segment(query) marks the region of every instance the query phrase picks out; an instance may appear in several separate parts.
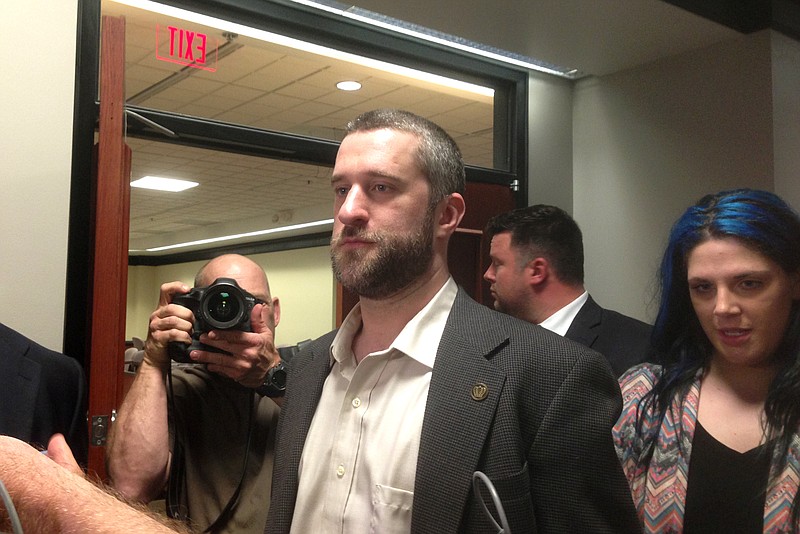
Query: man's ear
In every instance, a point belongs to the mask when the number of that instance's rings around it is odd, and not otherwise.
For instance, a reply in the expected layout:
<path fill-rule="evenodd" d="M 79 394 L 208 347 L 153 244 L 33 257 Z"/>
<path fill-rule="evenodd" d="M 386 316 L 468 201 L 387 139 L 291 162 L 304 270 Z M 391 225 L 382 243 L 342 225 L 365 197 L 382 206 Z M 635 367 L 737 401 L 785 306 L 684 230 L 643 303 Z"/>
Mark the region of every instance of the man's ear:
<path fill-rule="evenodd" d="M 529 261 L 525 268 L 526 275 L 530 284 L 536 286 L 543 284 L 547 279 L 549 275 L 549 265 L 547 260 L 541 257 L 537 257 L 530 261 Z"/>
<path fill-rule="evenodd" d="M 463 196 L 458 193 L 452 193 L 441 200 L 438 209 L 442 210 L 438 219 L 438 227 L 448 236 L 452 234 L 460 223 L 465 213 L 465 202 Z"/>
<path fill-rule="evenodd" d="M 274 325 L 277 326 L 280 320 L 280 303 L 278 297 L 273 297 L 272 300 L 272 307 L 271 305 L 274 321 Z M 265 305 L 264 310 L 265 313 L 269 313 L 269 307 Z"/>

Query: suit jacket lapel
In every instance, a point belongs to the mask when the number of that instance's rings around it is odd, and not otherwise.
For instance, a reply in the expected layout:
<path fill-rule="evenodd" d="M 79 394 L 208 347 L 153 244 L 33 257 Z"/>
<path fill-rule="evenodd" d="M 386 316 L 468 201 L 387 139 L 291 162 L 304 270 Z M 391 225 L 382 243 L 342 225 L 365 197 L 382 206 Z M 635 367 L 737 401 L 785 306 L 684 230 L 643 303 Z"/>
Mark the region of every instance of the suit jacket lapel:
<path fill-rule="evenodd" d="M 322 392 L 324 384 L 330 369 L 329 345 L 334 335 L 329 334 L 324 337 L 325 341 L 316 343 L 311 349 L 313 356 L 303 368 L 293 370 L 291 377 L 292 389 L 297 392 L 301 392 L 294 400 L 299 402 L 293 402 L 291 407 L 285 407 L 294 411 L 293 419 L 296 423 L 289 433 L 299 438 L 299 447 L 293 447 L 291 461 L 298 466 L 304 442 Z"/>
<path fill-rule="evenodd" d="M 598 336 L 597 327 L 600 327 L 602 316 L 602 308 L 589 296 L 587 301 L 581 308 L 569 328 L 564 337 L 577 342 L 591 348 Z"/>
<path fill-rule="evenodd" d="M 331 332 L 315 341 L 290 361 L 287 392 L 279 421 L 275 455 L 276 462 L 273 472 L 271 506 L 265 533 L 289 532 L 294 511 L 299 482 L 298 468 L 308 431 L 321 395 L 322 389 L 330 368 L 329 347 L 336 332 Z M 286 424 L 286 420 L 291 420 L 291 424 Z"/>
<path fill-rule="evenodd" d="M 422 429 L 416 474 L 412 531 L 431 531 L 433 523 L 437 532 L 457 532 L 471 487 L 473 472 L 477 469 L 486 438 L 491 427 L 502 387 L 505 381 L 505 373 L 487 360 L 487 356 L 507 341 L 507 336 L 494 328 L 492 317 L 485 308 L 471 300 L 460 289 L 443 334 L 434 365 Z M 447 506 L 442 506 L 442 494 L 447 494 Z M 482 325 L 479 333 L 475 328 L 476 323 Z"/>

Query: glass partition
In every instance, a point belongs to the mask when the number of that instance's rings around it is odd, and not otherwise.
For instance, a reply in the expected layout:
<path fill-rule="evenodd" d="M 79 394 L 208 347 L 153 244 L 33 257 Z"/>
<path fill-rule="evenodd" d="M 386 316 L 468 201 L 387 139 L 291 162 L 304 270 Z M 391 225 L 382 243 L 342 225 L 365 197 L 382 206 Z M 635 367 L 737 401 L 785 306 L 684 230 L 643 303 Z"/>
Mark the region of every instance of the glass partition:
<path fill-rule="evenodd" d="M 103 0 L 102 15 L 124 16 L 126 21 L 126 102 L 130 105 L 315 138 L 339 141 L 347 121 L 363 111 L 383 107 L 400 107 L 429 118 L 446 129 L 459 144 L 469 165 L 494 168 L 494 89 L 420 69 L 343 51 L 151 2 Z"/>

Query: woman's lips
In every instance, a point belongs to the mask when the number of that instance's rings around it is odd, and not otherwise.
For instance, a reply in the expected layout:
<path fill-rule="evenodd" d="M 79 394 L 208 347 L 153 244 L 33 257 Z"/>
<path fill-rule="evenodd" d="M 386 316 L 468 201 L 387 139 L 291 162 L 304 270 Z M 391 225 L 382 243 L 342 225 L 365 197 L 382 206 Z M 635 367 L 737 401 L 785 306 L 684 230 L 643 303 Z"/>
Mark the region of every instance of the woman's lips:
<path fill-rule="evenodd" d="M 723 343 L 732 346 L 739 346 L 747 342 L 751 336 L 751 330 L 739 328 L 721 328 L 717 330 L 718 336 Z"/>

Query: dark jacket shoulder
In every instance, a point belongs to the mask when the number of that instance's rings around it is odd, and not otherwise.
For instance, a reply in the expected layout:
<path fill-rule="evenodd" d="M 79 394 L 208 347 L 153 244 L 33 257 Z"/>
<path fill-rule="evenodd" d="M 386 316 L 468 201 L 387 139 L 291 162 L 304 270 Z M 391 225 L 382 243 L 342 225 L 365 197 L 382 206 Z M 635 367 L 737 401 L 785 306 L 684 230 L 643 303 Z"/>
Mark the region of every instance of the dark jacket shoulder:
<path fill-rule="evenodd" d="M 11 435 L 28 442 L 44 447 L 54 433 L 63 433 L 77 460 L 85 465 L 87 456 L 88 438 L 86 422 L 86 382 L 82 367 L 75 359 L 44 347 L 6 326 L 0 323 L 0 377 L 2 406 L 14 406 L 13 410 L 3 409 L 0 413 L 0 432 Z"/>
<path fill-rule="evenodd" d="M 620 376 L 630 367 L 646 361 L 653 361 L 653 352 L 651 348 L 651 326 L 639 320 L 599 306 L 590 295 L 587 301 L 578 313 L 565 336 L 603 354 L 611 366 L 615 376 Z"/>

